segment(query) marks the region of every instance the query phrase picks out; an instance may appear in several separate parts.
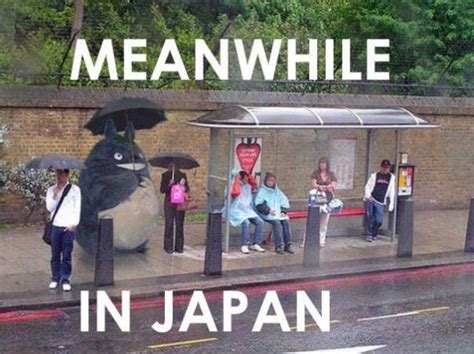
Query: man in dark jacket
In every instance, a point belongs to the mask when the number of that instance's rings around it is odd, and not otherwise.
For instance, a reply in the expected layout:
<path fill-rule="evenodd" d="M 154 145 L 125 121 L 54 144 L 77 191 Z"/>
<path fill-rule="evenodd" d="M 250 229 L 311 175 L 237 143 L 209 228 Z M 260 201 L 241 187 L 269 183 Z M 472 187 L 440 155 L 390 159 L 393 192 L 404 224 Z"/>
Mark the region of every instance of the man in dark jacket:
<path fill-rule="evenodd" d="M 174 252 L 180 253 L 184 253 L 184 227 L 185 211 L 181 211 L 177 210 L 178 204 L 172 204 L 170 196 L 172 185 L 179 183 L 183 178 L 185 181 L 185 189 L 187 194 L 190 191 L 186 174 L 176 169 L 174 163 L 170 163 L 166 172 L 162 174 L 160 190 L 161 193 L 165 194 L 164 203 L 165 228 L 164 235 L 164 250 L 170 254 Z"/>

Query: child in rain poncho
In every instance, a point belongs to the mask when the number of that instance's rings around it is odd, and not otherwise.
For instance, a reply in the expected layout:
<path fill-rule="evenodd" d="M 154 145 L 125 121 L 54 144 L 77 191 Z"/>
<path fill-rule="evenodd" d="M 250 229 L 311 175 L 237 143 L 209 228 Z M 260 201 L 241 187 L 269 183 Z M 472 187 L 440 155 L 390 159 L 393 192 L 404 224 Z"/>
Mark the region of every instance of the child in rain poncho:
<path fill-rule="evenodd" d="M 281 254 L 285 252 L 292 254 L 295 253 L 291 247 L 291 230 L 289 218 L 286 214 L 290 207 L 288 199 L 284 193 L 279 189 L 276 183 L 276 176 L 272 173 L 268 172 L 264 178 L 264 182 L 259 191 L 255 199 L 256 209 L 264 220 L 272 225 L 275 244 L 275 249 L 276 253 Z"/>
<path fill-rule="evenodd" d="M 247 255 L 249 252 L 249 248 L 256 251 L 261 252 L 265 251 L 260 245 L 263 239 L 263 221 L 254 210 L 253 205 L 253 192 L 257 185 L 256 180 L 245 171 L 240 171 L 237 175 L 233 184 L 231 193 L 232 201 L 229 212 L 229 221 L 232 226 L 241 226 L 242 230 L 242 244 L 241 251 Z M 249 229 L 251 223 L 255 225 L 255 232 L 253 242 L 251 242 Z"/>

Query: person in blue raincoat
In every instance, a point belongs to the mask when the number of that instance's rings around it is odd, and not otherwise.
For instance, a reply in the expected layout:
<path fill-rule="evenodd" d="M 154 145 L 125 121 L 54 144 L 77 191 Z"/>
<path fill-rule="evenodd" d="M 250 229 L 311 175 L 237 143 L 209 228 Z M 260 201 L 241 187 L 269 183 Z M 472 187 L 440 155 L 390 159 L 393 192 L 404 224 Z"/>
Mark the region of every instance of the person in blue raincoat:
<path fill-rule="evenodd" d="M 263 221 L 254 210 L 253 193 L 257 189 L 257 184 L 254 178 L 245 171 L 240 171 L 237 175 L 233 184 L 231 193 L 232 201 L 229 212 L 229 221 L 232 226 L 236 227 L 241 226 L 242 230 L 242 241 L 241 252 L 247 254 L 249 253 L 249 249 L 259 252 L 263 252 L 265 251 L 260 245 L 263 239 L 263 231 L 264 225 Z M 250 225 L 251 223 L 255 225 L 255 231 L 253 241 L 251 243 L 250 234 Z"/>
<path fill-rule="evenodd" d="M 289 219 L 287 213 L 290 208 L 290 205 L 287 197 L 278 187 L 276 183 L 276 177 L 273 173 L 269 172 L 265 174 L 264 182 L 256 196 L 255 201 L 255 205 L 258 212 L 264 220 L 272 225 L 275 244 L 275 252 L 279 254 L 284 254 L 284 252 L 294 254 L 294 251 L 291 246 L 291 228 Z"/>

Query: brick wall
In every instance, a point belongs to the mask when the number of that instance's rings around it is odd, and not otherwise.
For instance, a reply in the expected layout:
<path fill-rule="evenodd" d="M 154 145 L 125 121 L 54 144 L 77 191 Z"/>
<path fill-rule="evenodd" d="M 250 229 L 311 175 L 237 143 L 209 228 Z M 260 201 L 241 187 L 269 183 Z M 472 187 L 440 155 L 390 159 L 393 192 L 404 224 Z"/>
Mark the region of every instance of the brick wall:
<path fill-rule="evenodd" d="M 424 98 L 381 96 L 371 96 L 370 106 L 402 106 L 441 127 L 436 129 L 403 131 L 400 150 L 408 152 L 410 161 L 416 165 L 416 181 L 415 200 L 418 208 L 444 208 L 467 207 L 470 197 L 474 195 L 473 173 L 474 159 L 474 106 L 473 99 Z M 63 153 L 84 159 L 98 139 L 82 127 L 99 107 L 106 101 L 124 95 L 123 91 L 100 89 L 80 89 L 16 88 L 0 88 L 0 116 L 9 129 L 6 137 L 10 144 L 2 149 L 4 163 L 10 165 L 28 161 L 31 157 L 54 152 Z M 137 131 L 137 141 L 148 157 L 163 151 L 181 151 L 193 155 L 202 166 L 188 173 L 194 196 L 200 201 L 200 205 L 205 206 L 210 130 L 187 126 L 187 121 L 224 104 L 241 103 L 252 105 L 275 104 L 277 100 L 280 105 L 337 105 L 350 106 L 367 105 L 367 96 L 308 94 L 304 96 L 292 94 L 268 93 L 254 95 L 238 92 L 223 93 L 205 92 L 143 91 L 127 91 L 127 95 L 149 96 L 167 109 L 168 121 L 150 130 Z M 366 180 L 367 162 L 367 132 L 362 130 L 298 130 L 248 131 L 242 130 L 235 133 L 251 136 L 262 136 L 263 142 L 262 173 L 270 169 L 278 175 L 280 185 L 292 199 L 305 198 L 308 189 L 309 177 L 320 157 L 329 155 L 329 145 L 332 138 L 347 136 L 357 138 L 356 155 L 355 189 L 338 193 L 342 197 L 360 197 Z M 393 130 L 378 130 L 375 135 L 373 171 L 383 157 L 393 160 L 395 137 Z M 227 165 L 228 144 L 226 131 L 220 131 L 215 163 L 219 165 L 216 173 L 225 177 Z M 3 193 L 0 197 L 1 202 L 0 221 L 12 218 L 13 203 L 5 203 L 5 197 Z M 162 170 L 150 167 L 152 178 L 158 188 Z M 225 183 L 220 183 L 220 189 L 224 188 Z"/>

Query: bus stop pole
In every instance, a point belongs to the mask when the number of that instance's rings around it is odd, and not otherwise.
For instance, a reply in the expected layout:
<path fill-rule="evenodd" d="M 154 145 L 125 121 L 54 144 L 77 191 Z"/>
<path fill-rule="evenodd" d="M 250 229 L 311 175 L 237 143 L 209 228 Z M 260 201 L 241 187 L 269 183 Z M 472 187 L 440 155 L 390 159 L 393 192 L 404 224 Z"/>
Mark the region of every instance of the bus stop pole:
<path fill-rule="evenodd" d="M 207 209 L 208 213 L 213 212 L 216 206 L 216 182 L 214 177 L 215 175 L 217 156 L 217 138 L 218 130 L 215 128 L 210 128 L 210 148 L 208 166 L 208 182 L 207 199 L 208 197 Z"/>
<path fill-rule="evenodd" d="M 466 230 L 465 246 L 464 251 L 467 252 L 474 252 L 474 198 L 471 198 L 469 212 L 467 229 Z"/>
<path fill-rule="evenodd" d="M 372 172 L 373 156 L 373 143 L 375 132 L 376 131 L 372 129 L 368 129 L 367 151 L 367 164 L 366 179 L 367 181 Z"/>
<path fill-rule="evenodd" d="M 226 205 L 225 212 L 226 210 L 225 219 L 225 229 L 223 241 L 223 251 L 228 254 L 229 250 L 230 225 L 229 221 L 231 200 L 232 182 L 232 172 L 234 165 L 234 133 L 232 129 L 229 129 L 229 157 L 228 159 L 229 163 L 228 167 L 227 186 L 226 200 L 225 201 Z"/>
<path fill-rule="evenodd" d="M 376 130 L 372 129 L 368 129 L 367 144 L 367 166 L 365 182 L 366 180 L 367 182 L 372 172 L 373 158 L 373 145 Z M 366 235 L 370 234 L 369 227 L 368 229 L 367 210 L 364 215 L 363 218 L 363 224 L 362 226 Z M 367 206 L 365 202 L 364 205 L 364 209 L 366 210 Z"/>
<path fill-rule="evenodd" d="M 399 156 L 400 142 L 401 138 L 400 129 L 396 129 L 395 132 L 396 137 L 395 150 L 394 165 L 395 171 L 394 169 L 395 181 L 395 193 L 394 208 L 391 220 L 392 220 L 391 229 L 391 242 L 394 242 L 397 230 L 396 227 L 397 214 L 398 194 L 398 164 Z"/>

